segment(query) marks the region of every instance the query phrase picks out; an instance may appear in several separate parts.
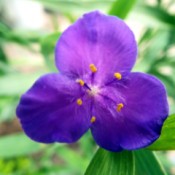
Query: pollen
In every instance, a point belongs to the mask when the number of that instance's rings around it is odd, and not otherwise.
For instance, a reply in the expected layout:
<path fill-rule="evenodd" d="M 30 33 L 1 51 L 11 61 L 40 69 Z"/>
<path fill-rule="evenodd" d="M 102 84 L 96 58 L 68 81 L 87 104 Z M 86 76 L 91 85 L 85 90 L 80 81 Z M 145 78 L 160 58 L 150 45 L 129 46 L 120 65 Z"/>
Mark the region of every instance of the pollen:
<path fill-rule="evenodd" d="M 81 79 L 77 79 L 76 82 L 80 84 L 82 86 L 84 86 L 85 82 Z"/>
<path fill-rule="evenodd" d="M 124 106 L 123 103 L 119 103 L 117 106 L 117 109 L 116 109 L 119 113 Z"/>
<path fill-rule="evenodd" d="M 115 74 L 114 72 L 114 77 L 119 80 L 122 79 L 122 75 L 120 73 L 116 72 Z"/>
<path fill-rule="evenodd" d="M 90 64 L 89 66 L 90 70 L 94 73 L 97 72 L 97 69 L 95 65 L 94 64 Z"/>
<path fill-rule="evenodd" d="M 76 100 L 78 101 L 76 101 L 79 106 L 81 106 L 83 103 L 81 99 L 80 98 Z"/>
<path fill-rule="evenodd" d="M 94 116 L 93 115 L 90 121 L 92 123 L 94 123 L 96 121 L 96 117 Z"/>

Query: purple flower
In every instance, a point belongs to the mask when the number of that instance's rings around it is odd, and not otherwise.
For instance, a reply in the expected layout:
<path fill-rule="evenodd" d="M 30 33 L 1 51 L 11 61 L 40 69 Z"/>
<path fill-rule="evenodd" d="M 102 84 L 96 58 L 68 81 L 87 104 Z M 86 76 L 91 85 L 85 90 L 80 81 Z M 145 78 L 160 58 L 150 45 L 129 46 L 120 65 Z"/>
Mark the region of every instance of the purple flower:
<path fill-rule="evenodd" d="M 136 72 L 132 73 L 130 72 L 136 60 L 137 52 L 137 45 L 133 33 L 123 21 L 113 16 L 108 16 L 96 11 L 86 14 L 67 29 L 62 35 L 56 45 L 55 56 L 56 65 L 60 73 L 53 73 L 45 75 L 38 79 L 30 89 L 23 95 L 17 108 L 17 115 L 26 134 L 32 139 L 36 141 L 45 143 L 62 142 L 71 143 L 77 141 L 89 128 L 97 144 L 103 148 L 112 151 L 121 151 L 122 149 L 131 150 L 141 148 L 149 145 L 157 139 L 160 135 L 162 126 L 164 121 L 168 115 L 168 106 L 165 87 L 157 78 L 147 74 Z"/>

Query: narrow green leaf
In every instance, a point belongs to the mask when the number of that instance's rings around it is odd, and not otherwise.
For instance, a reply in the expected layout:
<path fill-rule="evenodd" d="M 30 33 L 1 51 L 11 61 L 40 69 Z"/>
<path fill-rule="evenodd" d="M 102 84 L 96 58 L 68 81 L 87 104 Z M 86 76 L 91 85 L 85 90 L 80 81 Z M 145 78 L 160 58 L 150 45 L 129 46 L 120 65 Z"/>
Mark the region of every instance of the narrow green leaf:
<path fill-rule="evenodd" d="M 113 2 L 113 0 L 107 0 L 109 1 L 103 0 L 82 0 L 84 1 L 70 0 L 67 1 L 63 0 L 36 0 L 38 1 L 44 5 L 46 7 L 51 10 L 55 12 L 63 12 L 64 14 L 69 13 L 72 15 L 74 15 L 76 13 L 80 13 L 80 14 L 84 13 L 88 11 L 96 10 L 98 6 L 98 9 L 106 11 L 110 7 Z"/>
<path fill-rule="evenodd" d="M 55 33 L 53 33 L 43 38 L 42 37 L 41 44 L 41 51 L 45 54 L 49 54 L 54 52 L 54 50 L 56 43 L 59 38 L 61 34 L 62 33 L 57 32 Z"/>
<path fill-rule="evenodd" d="M 44 57 L 46 65 L 52 70 L 54 70 L 55 67 L 54 62 L 54 52 L 56 43 L 59 38 L 61 34 L 62 33 L 57 32 L 55 33 L 53 33 L 43 38 L 42 39 L 40 43 L 41 45 L 41 51 Z"/>
<path fill-rule="evenodd" d="M 134 151 L 135 158 L 136 170 L 136 175 L 166 175 L 165 171 L 160 163 L 157 158 L 155 154 L 155 153 L 152 152 L 148 150 L 137 150 L 139 151 Z"/>
<path fill-rule="evenodd" d="M 126 18 L 126 17 L 132 8 L 135 4 L 137 0 L 128 0 L 130 1 L 126 0 L 116 0 L 112 5 L 112 6 L 109 12 L 110 15 L 114 15 L 119 17 L 123 19 Z"/>
<path fill-rule="evenodd" d="M 0 63 L 2 60 L 3 63 L 7 63 L 8 61 L 2 46 L 0 42 Z"/>
<path fill-rule="evenodd" d="M 170 115 L 165 122 L 163 126 L 162 132 L 160 138 L 150 146 L 149 145 L 148 149 L 153 150 L 175 150 L 175 134 L 173 134 L 175 131 L 175 114 L 171 115 Z"/>
<path fill-rule="evenodd" d="M 114 152 L 110 152 L 105 150 L 101 148 L 99 148 L 99 149 L 93 158 L 86 171 L 85 175 L 125 175 L 134 175 L 134 160 L 133 153 L 130 151 Z"/>
<path fill-rule="evenodd" d="M 16 157 L 30 154 L 38 151 L 45 146 L 43 145 L 30 140 L 27 136 L 21 133 L 17 133 L 19 134 L 15 134 L 7 136 L 0 137 L 0 156 L 1 158 L 5 158 Z"/>
<path fill-rule="evenodd" d="M 152 28 L 146 28 L 145 32 L 144 32 L 140 38 L 139 43 L 139 45 L 144 44 L 142 43 L 147 42 L 151 40 L 152 38 L 153 36 L 154 38 L 155 33 Z"/>
<path fill-rule="evenodd" d="M 175 28 L 175 16 L 174 16 L 170 14 L 166 10 L 159 6 L 149 6 L 142 3 L 141 3 L 137 5 L 135 9 L 134 9 L 138 16 L 138 12 L 141 16 L 144 15 L 143 19 L 144 18 L 148 18 L 150 23 L 154 23 L 155 26 L 155 23 L 159 24 L 159 26 L 169 27 L 171 28 Z"/>

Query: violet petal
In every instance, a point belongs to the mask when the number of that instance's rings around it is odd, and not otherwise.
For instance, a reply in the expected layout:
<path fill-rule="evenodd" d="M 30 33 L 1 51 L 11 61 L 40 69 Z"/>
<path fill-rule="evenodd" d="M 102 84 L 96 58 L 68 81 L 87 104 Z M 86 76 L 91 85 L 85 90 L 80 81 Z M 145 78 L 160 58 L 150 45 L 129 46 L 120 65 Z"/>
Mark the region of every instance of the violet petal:
<path fill-rule="evenodd" d="M 83 103 L 80 107 L 75 101 L 80 97 L 84 103 L 83 93 L 78 84 L 63 76 L 63 75 L 56 74 L 52 74 L 48 74 L 39 78 L 31 88 L 22 96 L 19 104 L 17 108 L 17 115 L 21 122 L 23 128 L 26 134 L 32 139 L 36 141 L 45 143 L 60 142 L 64 142 L 69 143 L 77 141 L 88 129 L 90 124 L 90 111 L 88 101 L 86 101 L 86 107 Z"/>
<path fill-rule="evenodd" d="M 164 121 L 168 115 L 168 105 L 166 95 L 166 91 L 162 83 L 156 78 L 150 75 L 142 73 L 131 73 L 127 80 L 123 81 L 123 86 L 117 86 L 116 83 L 114 87 L 106 87 L 109 91 L 102 95 L 109 97 L 110 98 L 98 98 L 94 105 L 94 115 L 96 115 L 96 122 L 91 126 L 92 133 L 97 143 L 102 147 L 109 150 L 114 151 L 120 151 L 122 148 L 127 150 L 131 150 L 141 148 L 149 145 L 157 139 L 160 135 L 162 126 Z M 116 99 L 116 103 L 119 103 L 120 99 L 124 105 L 120 112 L 116 111 L 116 106 L 115 105 L 114 98 L 111 98 L 113 94 L 119 94 L 119 99 Z"/>
<path fill-rule="evenodd" d="M 95 79 L 98 84 L 104 84 L 114 78 L 114 73 L 117 72 L 121 73 L 124 77 L 132 68 L 135 62 L 137 53 L 137 47 L 134 36 L 132 32 L 126 24 L 120 19 L 116 17 L 112 16 L 108 16 L 96 11 L 86 14 L 72 25 L 63 33 L 58 42 L 56 46 L 55 55 L 56 64 L 60 72 L 68 74 L 82 78 L 85 75 L 91 73 L 89 69 L 89 65 L 93 64 L 97 67 L 97 71 Z"/>

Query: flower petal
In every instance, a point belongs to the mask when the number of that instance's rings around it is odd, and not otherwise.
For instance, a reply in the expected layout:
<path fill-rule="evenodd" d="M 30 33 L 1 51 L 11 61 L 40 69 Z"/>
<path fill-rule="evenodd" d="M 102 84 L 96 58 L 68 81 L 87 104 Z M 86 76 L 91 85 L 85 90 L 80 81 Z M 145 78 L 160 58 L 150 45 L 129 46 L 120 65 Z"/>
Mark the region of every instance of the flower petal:
<path fill-rule="evenodd" d="M 134 65 L 137 53 L 137 48 L 133 33 L 125 23 L 120 19 L 116 17 L 112 16 L 108 16 L 96 11 L 85 14 L 85 15 L 77 21 L 64 32 L 60 38 L 57 44 L 55 53 L 56 57 L 56 64 L 58 68 L 61 72 L 76 76 L 78 78 L 82 78 L 83 75 L 89 75 L 91 72 L 89 68 L 89 64 L 94 64 L 97 69 L 96 78 L 95 78 L 97 82 L 101 83 L 105 81 L 110 81 L 108 77 L 114 78 L 114 73 L 118 72 L 124 75 L 128 73 Z"/>
<path fill-rule="evenodd" d="M 114 151 L 118 151 L 122 148 L 127 150 L 131 150 L 141 148 L 149 145 L 157 139 L 160 135 L 162 126 L 164 121 L 168 115 L 168 105 L 166 97 L 166 93 L 165 89 L 163 85 L 159 80 L 152 76 L 146 74 L 140 73 L 131 73 L 127 80 L 123 81 L 123 86 L 113 87 L 105 87 L 108 88 L 108 95 L 106 91 L 106 96 L 110 98 L 105 98 L 103 104 L 108 104 L 108 106 L 102 105 L 105 106 L 101 109 L 102 100 L 98 101 L 95 107 L 96 114 L 98 117 L 96 121 L 92 127 L 92 132 L 95 139 L 99 145 L 109 150 Z M 116 111 L 116 107 L 120 99 L 124 105 L 120 112 Z M 115 99 L 110 97 L 114 94 L 114 98 L 118 93 L 119 97 L 116 101 L 116 106 L 113 104 Z M 106 100 L 112 99 L 112 102 Z M 98 119 L 100 124 L 97 123 Z"/>
<path fill-rule="evenodd" d="M 83 97 L 84 92 L 80 89 L 79 85 L 69 79 L 62 76 L 58 74 L 49 74 L 44 76 L 37 80 L 30 90 L 25 93 L 22 97 L 20 102 L 17 108 L 17 115 L 21 122 L 23 128 L 27 135 L 32 139 L 36 141 L 45 143 L 60 142 L 65 142 L 69 143 L 78 140 L 88 129 L 90 124 L 89 113 L 89 106 L 87 100 L 84 104 L 85 99 Z M 83 104 L 79 105 L 75 102 L 79 98 L 82 98 Z"/>

